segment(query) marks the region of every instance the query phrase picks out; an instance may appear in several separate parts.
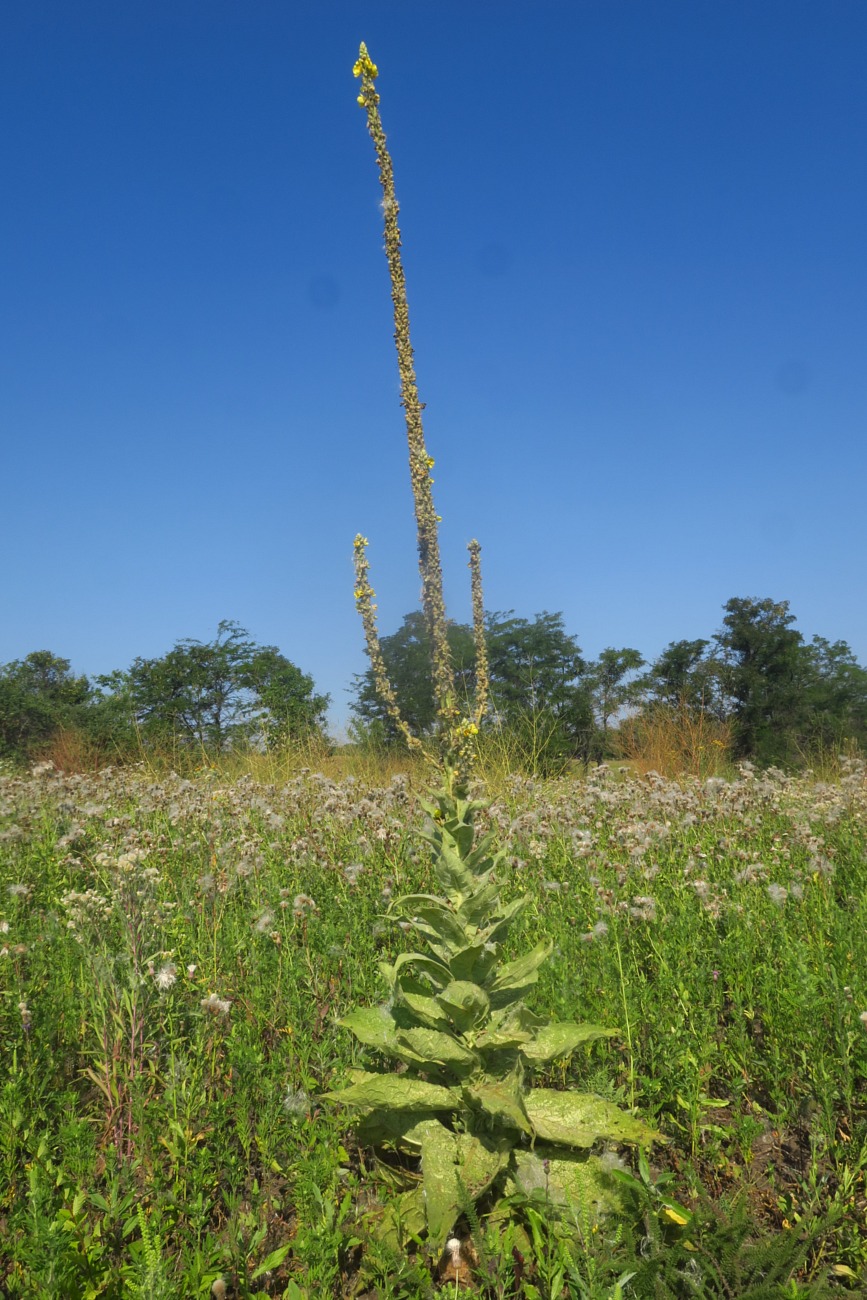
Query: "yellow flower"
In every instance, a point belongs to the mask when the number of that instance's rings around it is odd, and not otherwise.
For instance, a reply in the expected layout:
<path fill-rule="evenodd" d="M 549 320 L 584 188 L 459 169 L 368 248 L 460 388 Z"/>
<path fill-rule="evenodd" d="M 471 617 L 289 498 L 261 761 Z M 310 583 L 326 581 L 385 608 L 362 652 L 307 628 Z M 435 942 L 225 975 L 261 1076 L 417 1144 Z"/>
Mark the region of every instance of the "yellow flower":
<path fill-rule="evenodd" d="M 360 94 L 357 98 L 357 103 L 362 107 L 366 106 L 366 101 L 364 95 Z"/>
<path fill-rule="evenodd" d="M 353 67 L 353 75 L 357 77 L 367 76 L 373 79 L 377 78 L 378 72 L 377 64 L 376 66 L 370 58 L 364 43 L 360 46 L 359 56 Z"/>
<path fill-rule="evenodd" d="M 435 464 L 435 459 L 430 456 L 426 456 L 426 464 L 429 469 L 433 468 Z"/>

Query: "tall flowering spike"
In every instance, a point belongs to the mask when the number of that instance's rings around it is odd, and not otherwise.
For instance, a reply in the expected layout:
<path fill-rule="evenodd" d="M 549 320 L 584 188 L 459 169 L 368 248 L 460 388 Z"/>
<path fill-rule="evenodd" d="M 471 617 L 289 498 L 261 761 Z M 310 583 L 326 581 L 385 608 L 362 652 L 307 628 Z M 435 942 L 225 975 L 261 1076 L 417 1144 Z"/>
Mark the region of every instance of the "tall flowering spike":
<path fill-rule="evenodd" d="M 362 80 L 358 102 L 366 111 L 368 130 L 374 144 L 382 189 L 386 254 L 390 276 L 401 392 L 408 438 L 411 481 L 414 500 L 422 591 L 422 605 L 431 637 L 434 687 L 442 742 L 447 747 L 461 717 L 456 703 L 454 674 L 448 639 L 438 532 L 439 519 L 433 503 L 431 470 L 434 463 L 425 446 L 422 419 L 423 405 L 419 399 L 410 334 L 405 278 L 401 258 L 401 238 L 398 223 L 399 205 L 395 194 L 392 164 L 379 112 L 379 97 L 374 84 L 379 71 L 362 43 L 352 72 Z"/>
<path fill-rule="evenodd" d="M 486 713 L 490 680 L 486 638 L 485 633 L 484 607 L 480 559 L 481 547 L 477 540 L 473 539 L 468 546 L 470 560 L 474 642 L 476 661 L 475 725 L 480 726 Z"/>
<path fill-rule="evenodd" d="M 400 713 L 396 697 L 388 677 L 377 630 L 375 594 L 369 580 L 369 562 L 366 555 L 367 539 L 358 533 L 354 541 L 355 594 L 356 606 L 361 616 L 365 634 L 366 647 L 378 693 L 388 713 L 402 734 L 409 748 L 422 750 L 421 742 L 412 733 Z"/>

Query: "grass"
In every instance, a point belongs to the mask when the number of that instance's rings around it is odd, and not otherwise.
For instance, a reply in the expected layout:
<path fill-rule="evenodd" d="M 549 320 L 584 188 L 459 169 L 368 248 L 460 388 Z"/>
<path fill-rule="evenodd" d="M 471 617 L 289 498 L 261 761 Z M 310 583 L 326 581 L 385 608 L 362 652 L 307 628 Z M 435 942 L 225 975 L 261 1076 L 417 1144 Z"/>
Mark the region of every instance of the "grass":
<path fill-rule="evenodd" d="M 586 780 L 503 779 L 487 815 L 509 857 L 503 892 L 531 891 L 537 902 L 516 946 L 550 935 L 557 946 L 533 1002 L 540 1011 L 620 1027 L 617 1039 L 588 1048 L 550 1081 L 581 1086 L 635 1106 L 666 1134 L 624 1223 L 536 1224 L 529 1253 L 469 1221 L 475 1260 L 454 1268 L 412 1243 L 392 1254 L 368 1232 L 369 1218 L 387 1195 L 338 1113 L 316 1102 L 362 1056 L 335 1019 L 353 1005 L 380 997 L 376 961 L 401 949 L 403 934 L 380 919 L 385 898 L 425 885 L 414 783 L 363 758 L 356 775 L 268 769 L 177 775 L 118 770 L 78 776 L 48 772 L 0 779 L 0 1048 L 7 1069 L 0 1085 L 0 1290 L 8 1296 L 422 1296 L 442 1285 L 492 1295 L 688 1295 L 688 1270 L 706 1271 L 702 1295 L 753 1294 L 725 1289 L 757 1242 L 805 1242 L 774 1295 L 820 1294 L 825 1281 L 856 1288 L 867 1260 L 865 1217 L 867 1026 L 867 784 L 863 767 L 850 761 L 834 783 L 744 771 L 733 781 L 591 774 Z M 657 1184 L 669 1174 L 668 1193 L 695 1216 L 685 1227 L 663 1220 Z M 672 1275 L 651 1284 L 635 1271 L 655 1253 Z"/>

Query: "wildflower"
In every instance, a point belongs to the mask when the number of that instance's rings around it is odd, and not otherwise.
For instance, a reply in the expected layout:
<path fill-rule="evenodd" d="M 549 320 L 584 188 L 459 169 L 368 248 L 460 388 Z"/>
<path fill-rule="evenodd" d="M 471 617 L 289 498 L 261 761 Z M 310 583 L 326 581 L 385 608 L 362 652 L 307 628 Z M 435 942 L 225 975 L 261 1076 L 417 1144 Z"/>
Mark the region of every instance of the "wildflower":
<path fill-rule="evenodd" d="M 193 976 L 197 968 L 196 964 L 191 963 L 187 965 L 186 970 L 188 976 L 191 977 Z"/>
<path fill-rule="evenodd" d="M 162 992 L 166 991 L 172 987 L 176 981 L 177 977 L 177 969 L 173 962 L 167 962 L 162 965 L 154 976 L 154 980 L 158 989 Z"/>
<path fill-rule="evenodd" d="M 860 1013 L 859 1020 L 867 1026 L 867 1011 L 863 1011 L 865 1012 Z"/>
<path fill-rule="evenodd" d="M 266 909 L 257 919 L 254 923 L 254 928 L 257 933 L 265 933 L 270 931 L 274 923 L 274 918 L 273 913 Z"/>
<path fill-rule="evenodd" d="M 25 1031 L 30 1031 L 32 1020 L 30 1011 L 25 1001 L 20 1001 L 18 1007 L 22 1020 L 22 1025 Z"/>
<path fill-rule="evenodd" d="M 21 883 L 13 883 L 8 886 L 7 891 L 10 897 L 17 897 L 26 898 L 31 891 L 31 886 Z"/>
<path fill-rule="evenodd" d="M 319 909 L 313 898 L 305 894 L 297 894 L 293 901 L 293 911 L 296 917 L 307 917 L 319 912 Z"/>
<path fill-rule="evenodd" d="M 713 982 L 717 982 L 719 978 L 720 972 L 717 968 L 712 971 L 712 976 Z"/>
<path fill-rule="evenodd" d="M 343 867 L 343 875 L 348 884 L 353 885 L 357 883 L 358 877 L 365 869 L 362 863 L 353 863 Z"/>
<path fill-rule="evenodd" d="M 220 999 L 216 994 L 212 993 L 201 1000 L 201 1007 L 212 1015 L 217 1015 L 228 1016 L 231 1006 L 231 1000 Z"/>
<path fill-rule="evenodd" d="M 353 67 L 353 76 L 358 77 L 367 76 L 374 80 L 378 75 L 378 67 L 374 64 L 369 55 L 365 43 L 360 44 L 359 57 L 356 61 Z"/>
<path fill-rule="evenodd" d="M 779 907 L 783 906 L 788 896 L 788 890 L 779 884 L 771 883 L 766 887 L 766 891 L 772 902 Z"/>
<path fill-rule="evenodd" d="M 9 932 L 10 926 L 8 921 L 4 920 L 0 922 L 0 933 L 4 934 Z"/>
<path fill-rule="evenodd" d="M 211 1287 L 211 1293 L 215 1300 L 225 1300 L 227 1293 L 226 1283 L 222 1278 L 218 1278 L 213 1283 Z"/>
<path fill-rule="evenodd" d="M 458 1270 L 461 1262 L 461 1243 L 459 1239 L 452 1237 L 446 1242 L 446 1250 L 450 1257 L 453 1269 Z"/>

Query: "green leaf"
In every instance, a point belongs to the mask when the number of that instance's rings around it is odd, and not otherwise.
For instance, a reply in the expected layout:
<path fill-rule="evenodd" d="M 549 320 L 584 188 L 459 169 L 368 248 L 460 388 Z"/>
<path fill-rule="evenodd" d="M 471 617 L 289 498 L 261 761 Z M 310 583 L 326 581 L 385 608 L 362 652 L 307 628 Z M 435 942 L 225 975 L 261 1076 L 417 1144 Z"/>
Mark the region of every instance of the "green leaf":
<path fill-rule="evenodd" d="M 418 1123 L 435 1118 L 435 1111 L 417 1112 L 386 1110 L 377 1110 L 359 1118 L 354 1125 L 355 1135 L 360 1145 L 369 1147 L 388 1146 L 406 1153 L 416 1155 L 420 1154 L 420 1141 L 413 1135 Z M 407 1171 L 402 1169 L 400 1177 L 405 1178 Z"/>
<path fill-rule="evenodd" d="M 534 1039 L 521 1047 L 523 1055 L 534 1064 L 543 1064 L 572 1053 L 579 1044 L 614 1035 L 618 1031 L 588 1024 L 581 1024 L 573 1022 L 555 1022 L 544 1026 L 537 1033 Z"/>
<path fill-rule="evenodd" d="M 406 1111 L 432 1110 L 436 1111 L 457 1109 L 458 1101 L 457 1095 L 447 1088 L 403 1075 L 385 1075 L 358 1071 L 356 1075 L 357 1081 L 341 1090 L 324 1094 L 324 1099 L 348 1106 L 374 1109 L 380 1107 Z"/>
<path fill-rule="evenodd" d="M 398 900 L 394 910 L 399 910 L 418 933 L 422 934 L 430 941 L 438 941 L 452 951 L 466 945 L 468 938 L 465 927 L 457 918 L 453 910 L 445 905 L 436 906 L 429 904 L 415 908 L 412 912 L 402 909 L 401 904 L 406 900 Z"/>
<path fill-rule="evenodd" d="M 394 1018 L 384 1006 L 364 1008 L 355 1008 L 337 1022 L 341 1026 L 350 1030 L 360 1042 L 367 1046 L 384 1050 L 396 1045 Z"/>
<path fill-rule="evenodd" d="M 455 980 L 448 984 L 436 997 L 436 1001 L 452 1022 L 461 1032 L 465 1032 L 483 1020 L 489 1010 L 489 999 L 487 993 L 479 986 L 468 981 Z"/>
<path fill-rule="evenodd" d="M 496 883 L 490 882 L 475 891 L 464 900 L 458 909 L 458 915 L 466 922 L 477 927 L 491 916 L 492 911 L 498 904 L 499 890 Z"/>
<path fill-rule="evenodd" d="M 474 1201 L 486 1191 L 509 1162 L 513 1144 L 505 1137 L 498 1140 L 468 1133 L 460 1133 L 456 1136 L 458 1175 L 461 1182 Z"/>
<path fill-rule="evenodd" d="M 560 1151 L 539 1145 L 533 1151 L 515 1150 L 512 1179 L 515 1189 L 531 1199 L 543 1201 L 556 1207 L 577 1209 L 596 1218 L 602 1217 L 609 1212 L 617 1212 L 621 1207 L 617 1184 L 600 1157 Z"/>
<path fill-rule="evenodd" d="M 435 1029 L 449 1030 L 452 1026 L 447 1014 L 440 1006 L 436 998 L 430 995 L 402 989 L 400 993 L 400 1005 L 406 1007 L 416 1019 L 421 1021 L 423 1025 Z"/>
<path fill-rule="evenodd" d="M 537 1136 L 543 1139 L 569 1146 L 588 1148 L 601 1139 L 621 1142 L 646 1144 L 656 1140 L 657 1134 L 643 1121 L 596 1095 L 543 1089 L 531 1089 L 524 1099 L 525 1108 Z"/>
<path fill-rule="evenodd" d="M 457 951 L 448 963 L 454 980 L 466 980 L 480 984 L 486 979 L 497 959 L 497 951 L 490 951 L 485 941 L 477 941 Z"/>
<path fill-rule="evenodd" d="M 533 1129 L 524 1105 L 521 1071 L 516 1071 L 502 1080 L 481 1080 L 465 1087 L 463 1094 L 465 1099 L 471 1106 L 479 1108 L 497 1122 L 527 1133 L 532 1133 Z"/>
<path fill-rule="evenodd" d="M 437 1121 L 429 1121 L 416 1127 L 421 1139 L 421 1164 L 428 1231 L 430 1237 L 438 1244 L 443 1244 L 460 1211 L 460 1193 L 456 1168 L 457 1150 L 454 1134 Z"/>
<path fill-rule="evenodd" d="M 383 1007 L 375 1008 L 357 1008 L 337 1023 L 351 1030 L 364 1045 L 371 1047 L 392 1058 L 423 1067 L 429 1064 L 429 1058 L 418 1054 L 403 1037 L 394 1033 L 397 1027 L 393 1016 Z"/>
<path fill-rule="evenodd" d="M 452 1035 L 427 1028 L 415 1028 L 405 1031 L 399 1031 L 398 1039 L 401 1044 L 406 1044 L 419 1061 L 425 1064 L 438 1064 L 451 1066 L 463 1072 L 471 1071 L 480 1065 L 479 1058 Z"/>
<path fill-rule="evenodd" d="M 289 1252 L 291 1247 L 291 1242 L 278 1248 L 269 1254 L 255 1270 L 251 1273 L 251 1279 L 255 1280 L 282 1264 Z"/>
<path fill-rule="evenodd" d="M 460 895 L 462 899 L 472 893 L 476 884 L 475 876 L 459 855 L 443 843 L 438 848 L 433 861 L 434 873 L 447 894 Z"/>
<path fill-rule="evenodd" d="M 546 1020 L 533 1012 L 524 1004 L 493 1012 L 488 1028 L 477 1037 L 474 1045 L 478 1051 L 495 1051 L 520 1047 L 529 1042 L 538 1031 L 546 1025 Z"/>
<path fill-rule="evenodd" d="M 415 970 L 423 971 L 429 974 L 435 985 L 443 988 L 452 978 L 448 966 L 443 962 L 421 953 L 411 952 L 399 954 L 392 968 L 394 978 L 394 982 L 399 980 L 404 967 L 410 966 Z"/>
<path fill-rule="evenodd" d="M 491 986 L 492 993 L 503 990 L 512 990 L 534 984 L 538 976 L 538 970 L 548 958 L 553 950 L 553 942 L 549 939 L 542 941 L 528 954 L 502 966 Z"/>

